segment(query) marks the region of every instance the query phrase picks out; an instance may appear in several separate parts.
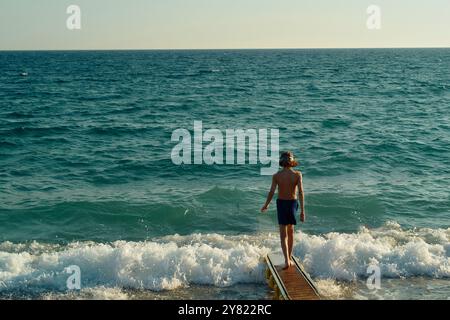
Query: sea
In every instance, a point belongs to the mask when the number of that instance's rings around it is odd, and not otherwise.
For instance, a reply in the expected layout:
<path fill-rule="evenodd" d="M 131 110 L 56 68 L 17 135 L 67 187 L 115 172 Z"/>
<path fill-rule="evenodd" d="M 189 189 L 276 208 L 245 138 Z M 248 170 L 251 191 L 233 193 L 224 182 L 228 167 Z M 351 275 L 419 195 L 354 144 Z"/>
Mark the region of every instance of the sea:
<path fill-rule="evenodd" d="M 202 121 L 203 130 L 252 129 L 279 130 L 279 151 L 291 150 L 298 160 L 304 186 L 306 222 L 296 224 L 294 250 L 325 299 L 450 299 L 450 48 L 426 49 L 141 50 L 137 51 L 0 51 L 0 299 L 273 299 L 273 291 L 266 285 L 264 255 L 281 252 L 274 201 L 266 213 L 259 213 L 271 185 L 271 175 L 261 175 L 262 163 L 175 163 L 171 154 L 177 143 L 171 136 L 177 128 L 193 134 L 194 121 Z"/>

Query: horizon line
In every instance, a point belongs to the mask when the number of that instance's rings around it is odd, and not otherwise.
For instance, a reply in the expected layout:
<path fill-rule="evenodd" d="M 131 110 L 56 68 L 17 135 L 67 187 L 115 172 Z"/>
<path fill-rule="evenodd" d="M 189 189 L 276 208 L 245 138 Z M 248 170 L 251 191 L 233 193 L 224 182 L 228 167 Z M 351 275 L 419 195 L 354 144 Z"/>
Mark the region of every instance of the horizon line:
<path fill-rule="evenodd" d="M 341 50 L 364 49 L 450 49 L 450 46 L 408 46 L 402 47 L 397 47 L 271 47 L 249 48 L 114 48 L 94 49 L 96 48 L 88 49 L 0 49 L 0 52 L 28 52 L 47 51 L 45 52 L 54 51 L 63 51 L 67 52 L 72 51 L 74 52 L 79 51 L 214 51 L 237 50 L 284 50 Z"/>

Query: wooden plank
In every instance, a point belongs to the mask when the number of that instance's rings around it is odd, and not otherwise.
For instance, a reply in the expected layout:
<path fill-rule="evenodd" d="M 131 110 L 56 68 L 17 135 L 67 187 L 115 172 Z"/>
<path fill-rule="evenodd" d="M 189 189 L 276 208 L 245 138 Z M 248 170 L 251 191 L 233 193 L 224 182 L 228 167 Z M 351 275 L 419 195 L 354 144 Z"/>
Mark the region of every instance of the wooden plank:
<path fill-rule="evenodd" d="M 320 298 L 320 295 L 318 290 L 314 282 L 310 276 L 305 270 L 303 266 L 299 260 L 294 256 L 292 256 L 292 258 L 297 268 L 302 274 L 304 279 L 308 282 L 310 287 L 312 288 L 316 295 Z"/>
<path fill-rule="evenodd" d="M 280 292 L 280 297 L 277 298 L 281 298 L 285 300 L 291 300 L 285 287 L 281 280 L 281 279 L 278 274 L 275 266 L 271 258 L 268 254 L 265 259 L 269 273 L 270 278 L 267 279 L 269 284 L 269 286 L 271 286 L 270 282 L 273 281 L 273 289 L 275 289 L 275 287 L 279 288 Z"/>
<path fill-rule="evenodd" d="M 280 288 L 280 294 L 282 299 L 297 300 L 319 300 L 320 296 L 314 283 L 301 264 L 294 256 L 293 259 L 295 263 L 293 267 L 285 270 L 282 269 L 284 265 L 284 260 L 282 256 L 270 254 L 266 258 L 266 262 L 268 265 L 268 273 L 273 277 L 273 281 L 276 286 Z"/>

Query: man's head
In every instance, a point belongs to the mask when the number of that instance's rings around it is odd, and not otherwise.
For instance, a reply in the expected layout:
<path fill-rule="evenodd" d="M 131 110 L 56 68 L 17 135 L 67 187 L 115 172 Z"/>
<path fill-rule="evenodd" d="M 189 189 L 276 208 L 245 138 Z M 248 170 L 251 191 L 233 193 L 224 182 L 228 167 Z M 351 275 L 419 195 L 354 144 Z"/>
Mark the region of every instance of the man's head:
<path fill-rule="evenodd" d="M 284 151 L 286 152 L 282 152 L 280 157 L 279 164 L 282 167 L 294 167 L 298 165 L 298 163 L 295 159 L 293 153 L 289 151 Z"/>

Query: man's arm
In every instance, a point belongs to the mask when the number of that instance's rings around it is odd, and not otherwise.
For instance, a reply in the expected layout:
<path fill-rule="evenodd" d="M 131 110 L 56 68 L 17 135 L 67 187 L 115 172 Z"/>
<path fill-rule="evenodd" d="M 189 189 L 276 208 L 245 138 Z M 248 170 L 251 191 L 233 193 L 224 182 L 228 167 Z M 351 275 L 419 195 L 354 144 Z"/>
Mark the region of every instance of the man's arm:
<path fill-rule="evenodd" d="M 300 219 L 303 223 L 305 221 L 306 215 L 305 217 L 304 199 L 304 194 L 303 185 L 302 176 L 301 172 L 299 172 L 298 189 L 298 196 L 300 203 L 301 211 L 300 215 Z"/>
<path fill-rule="evenodd" d="M 276 189 L 277 185 L 276 178 L 274 174 L 272 177 L 272 182 L 270 190 L 268 194 L 266 202 L 262 208 L 261 207 L 261 212 L 265 212 L 267 209 L 272 199 Z"/>

